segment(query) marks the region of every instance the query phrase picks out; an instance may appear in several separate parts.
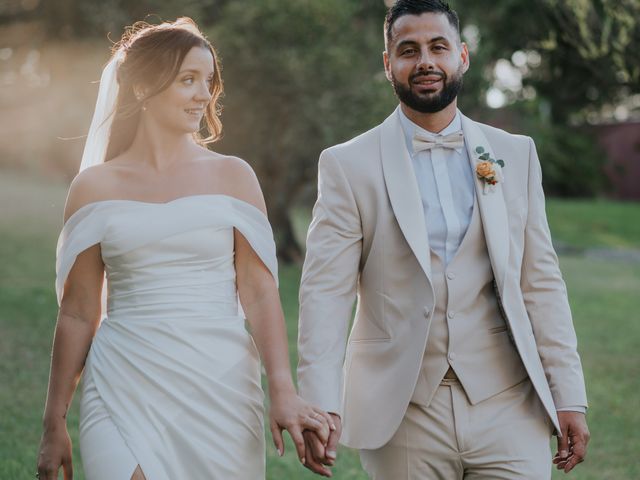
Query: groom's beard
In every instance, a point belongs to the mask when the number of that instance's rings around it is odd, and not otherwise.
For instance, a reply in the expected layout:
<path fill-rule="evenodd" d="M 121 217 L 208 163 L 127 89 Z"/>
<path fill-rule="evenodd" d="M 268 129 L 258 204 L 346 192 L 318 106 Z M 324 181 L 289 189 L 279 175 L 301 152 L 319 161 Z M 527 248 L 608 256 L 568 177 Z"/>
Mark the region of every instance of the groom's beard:
<path fill-rule="evenodd" d="M 463 69 L 462 65 L 455 74 L 449 78 L 444 73 L 436 72 L 429 72 L 430 75 L 440 75 L 443 79 L 443 89 L 437 94 L 418 94 L 411 87 L 413 79 L 426 74 L 426 72 L 419 72 L 411 76 L 408 85 L 399 82 L 392 73 L 392 84 L 396 95 L 399 100 L 413 110 L 423 113 L 435 113 L 441 111 L 453 102 L 457 96 L 463 84 Z"/>

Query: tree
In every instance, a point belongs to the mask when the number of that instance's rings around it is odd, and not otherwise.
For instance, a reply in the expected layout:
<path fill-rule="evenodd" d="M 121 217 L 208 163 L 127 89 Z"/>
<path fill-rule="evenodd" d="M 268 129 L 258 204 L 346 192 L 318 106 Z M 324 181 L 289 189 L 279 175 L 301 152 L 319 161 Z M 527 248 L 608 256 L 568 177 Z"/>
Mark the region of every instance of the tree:
<path fill-rule="evenodd" d="M 50 36 L 68 38 L 78 38 L 110 35 L 112 39 L 118 39 L 126 26 L 140 20 L 147 20 L 153 22 L 173 20 L 180 16 L 189 16 L 195 19 L 201 27 L 211 25 L 219 16 L 221 9 L 229 0 L 139 0 L 135 2 L 124 0 L 47 0 L 41 2 L 38 8 L 40 15 L 46 26 Z"/>
<path fill-rule="evenodd" d="M 597 112 L 603 104 L 614 104 L 634 92 L 640 92 L 640 53 L 637 47 L 640 43 L 640 0 L 542 0 L 534 2 L 519 0 L 457 0 L 455 5 L 468 21 L 478 26 L 481 39 L 481 50 L 495 60 L 512 58 L 514 52 L 536 51 L 540 56 L 540 63 L 524 70 L 523 85 L 535 88 L 538 96 L 548 101 L 549 114 L 554 124 L 581 123 L 589 113 Z"/>
<path fill-rule="evenodd" d="M 386 8 L 380 0 L 236 0 L 228 3 L 222 13 L 222 19 L 211 31 L 211 38 L 221 53 L 226 93 L 224 114 L 225 136 L 221 148 L 246 159 L 253 165 L 261 181 L 277 241 L 280 259 L 296 262 L 302 258 L 301 249 L 295 239 L 291 219 L 291 208 L 307 186 L 316 180 L 318 154 L 325 147 L 345 140 L 369 128 L 387 115 L 395 103 L 382 68 L 383 35 L 382 23 Z"/>
<path fill-rule="evenodd" d="M 546 190 L 550 193 L 563 196 L 592 196 L 602 191 L 606 184 L 603 168 L 606 158 L 584 125 L 601 117 L 602 106 L 616 105 L 640 90 L 640 56 L 636 47 L 640 42 L 640 0 L 542 0 L 534 2 L 519 0 L 457 0 L 453 6 L 458 9 L 463 25 L 476 25 L 480 47 L 472 59 L 472 70 L 480 62 L 483 66 L 484 86 L 480 78 L 476 85 L 480 90 L 472 93 L 480 98 L 495 79 L 494 70 L 497 61 L 508 62 L 522 75 L 522 88 L 516 91 L 505 91 L 510 103 L 499 112 L 491 112 L 463 92 L 462 105 L 472 105 L 471 109 L 479 118 L 488 118 L 505 113 L 511 119 L 518 119 L 516 129 L 535 137 L 543 166 Z"/>

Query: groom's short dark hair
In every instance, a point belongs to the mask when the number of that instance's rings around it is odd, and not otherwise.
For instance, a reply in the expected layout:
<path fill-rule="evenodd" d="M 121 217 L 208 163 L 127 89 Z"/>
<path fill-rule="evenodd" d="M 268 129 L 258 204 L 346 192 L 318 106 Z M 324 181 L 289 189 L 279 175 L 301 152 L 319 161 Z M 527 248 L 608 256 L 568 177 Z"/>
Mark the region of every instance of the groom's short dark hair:
<path fill-rule="evenodd" d="M 385 18 L 384 26 L 386 45 L 390 44 L 392 39 L 392 27 L 396 20 L 402 16 L 407 15 L 420 15 L 424 13 L 440 13 L 445 14 L 449 22 L 455 30 L 460 38 L 459 21 L 457 13 L 451 9 L 447 2 L 440 0 L 397 0 L 389 9 Z"/>

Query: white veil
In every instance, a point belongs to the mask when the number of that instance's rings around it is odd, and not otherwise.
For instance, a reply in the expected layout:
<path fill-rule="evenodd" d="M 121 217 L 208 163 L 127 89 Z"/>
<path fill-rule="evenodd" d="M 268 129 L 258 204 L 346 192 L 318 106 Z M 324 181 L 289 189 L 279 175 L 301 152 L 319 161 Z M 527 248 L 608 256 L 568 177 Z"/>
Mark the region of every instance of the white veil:
<path fill-rule="evenodd" d="M 96 104 L 93 116 L 85 145 L 79 170 L 80 172 L 89 167 L 103 163 L 106 155 L 111 127 L 113 122 L 119 89 L 117 78 L 117 69 L 126 54 L 121 47 L 112 57 L 102 72 Z M 102 318 L 106 314 L 107 282 L 105 277 L 102 292 Z M 63 230 L 58 241 L 58 256 L 65 243 Z"/>
<path fill-rule="evenodd" d="M 95 110 L 86 141 L 79 170 L 81 171 L 87 168 L 104 162 L 109 139 L 110 130 L 113 121 L 119 88 L 117 80 L 117 70 L 119 63 L 123 60 L 125 55 L 124 51 L 121 47 L 112 57 L 102 72 Z"/>

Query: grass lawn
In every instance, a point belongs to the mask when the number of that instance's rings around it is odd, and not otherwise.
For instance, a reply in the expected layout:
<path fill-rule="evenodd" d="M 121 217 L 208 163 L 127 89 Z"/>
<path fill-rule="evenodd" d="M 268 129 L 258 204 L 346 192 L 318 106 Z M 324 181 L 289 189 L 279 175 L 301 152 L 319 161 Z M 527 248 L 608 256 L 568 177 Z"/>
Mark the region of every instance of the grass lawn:
<path fill-rule="evenodd" d="M 51 185 L 0 172 L 0 264 L 2 268 L 0 279 L 0 434 L 0 479 L 17 480 L 34 478 L 36 455 L 40 434 L 42 410 L 45 398 L 51 340 L 55 322 L 56 307 L 53 289 L 55 244 L 64 198 L 64 186 Z M 640 448 L 640 361 L 638 312 L 640 308 L 640 265 L 576 257 L 562 257 L 561 262 L 570 295 L 591 405 L 588 416 L 592 437 L 588 459 L 570 478 L 599 480 L 640 478 L 640 466 L 636 458 Z M 632 247 L 640 245 L 637 223 L 638 206 L 600 202 L 562 202 L 553 200 L 548 205 L 553 232 L 562 231 L 562 242 L 576 234 L 578 246 Z M 281 293 L 288 325 L 293 366 L 296 356 L 297 289 L 300 273 L 299 267 L 281 267 Z M 284 459 L 278 458 L 268 438 L 268 479 L 317 479 L 299 465 L 290 442 Z M 356 453 L 342 449 L 334 478 L 348 480 L 365 479 Z M 83 479 L 77 440 L 77 397 L 69 417 L 69 428 L 75 447 L 75 479 Z M 558 474 L 553 479 L 564 478 Z"/>
<path fill-rule="evenodd" d="M 549 223 L 555 239 L 564 244 L 579 248 L 585 248 L 640 249 L 640 203 L 584 200 L 570 200 L 548 199 L 547 206 Z"/>

